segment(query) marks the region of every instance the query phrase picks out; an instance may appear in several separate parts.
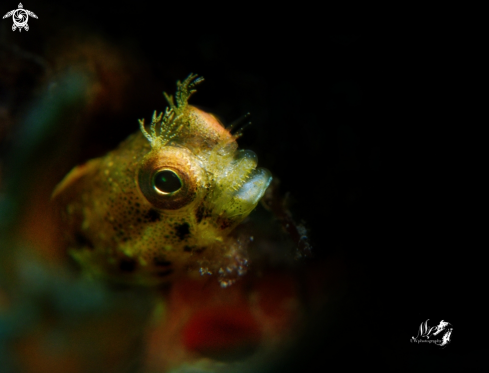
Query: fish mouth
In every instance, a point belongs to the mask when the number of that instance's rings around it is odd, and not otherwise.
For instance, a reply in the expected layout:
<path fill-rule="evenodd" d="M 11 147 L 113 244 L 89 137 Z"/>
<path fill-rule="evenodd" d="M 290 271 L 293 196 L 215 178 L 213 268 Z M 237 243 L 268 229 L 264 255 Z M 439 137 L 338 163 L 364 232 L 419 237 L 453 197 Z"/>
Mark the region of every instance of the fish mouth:
<path fill-rule="evenodd" d="M 233 193 L 231 205 L 237 208 L 227 210 L 228 216 L 233 218 L 232 211 L 236 212 L 236 215 L 248 215 L 256 206 L 270 184 L 272 180 L 272 176 L 269 170 L 265 168 L 257 168 L 252 170 L 245 181 L 237 191 Z"/>
<path fill-rule="evenodd" d="M 227 188 L 219 204 L 221 208 L 220 216 L 232 220 L 232 226 L 234 226 L 245 218 L 256 206 L 270 184 L 272 179 L 271 173 L 265 168 L 257 168 L 257 156 L 252 150 L 240 150 L 235 156 L 232 169 L 227 176 Z"/>

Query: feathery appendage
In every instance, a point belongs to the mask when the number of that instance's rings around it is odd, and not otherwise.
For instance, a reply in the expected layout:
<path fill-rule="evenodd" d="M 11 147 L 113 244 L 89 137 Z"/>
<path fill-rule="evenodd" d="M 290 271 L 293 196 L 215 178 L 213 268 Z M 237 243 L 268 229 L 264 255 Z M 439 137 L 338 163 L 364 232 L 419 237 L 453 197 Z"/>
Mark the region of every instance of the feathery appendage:
<path fill-rule="evenodd" d="M 188 100 L 192 94 L 196 92 L 195 86 L 203 81 L 204 78 L 192 73 L 182 82 L 177 81 L 177 90 L 175 95 L 176 99 L 176 105 L 173 98 L 174 97 L 164 92 L 163 94 L 169 105 L 165 110 L 165 113 L 161 112 L 159 116 L 155 110 L 149 130 L 148 132 L 145 127 L 144 119 L 139 120 L 140 127 L 143 134 L 151 144 L 152 147 L 165 145 L 177 135 L 183 123 L 179 123 L 179 120 L 182 116 L 188 104 Z"/>
<path fill-rule="evenodd" d="M 226 130 L 230 133 L 239 125 L 245 120 L 250 117 L 251 114 L 248 112 L 243 116 L 239 118 L 228 126 L 227 125 Z M 235 140 L 242 136 L 243 134 L 244 129 L 251 125 L 251 122 L 247 122 L 239 127 L 235 132 L 233 135 L 233 137 Z"/>

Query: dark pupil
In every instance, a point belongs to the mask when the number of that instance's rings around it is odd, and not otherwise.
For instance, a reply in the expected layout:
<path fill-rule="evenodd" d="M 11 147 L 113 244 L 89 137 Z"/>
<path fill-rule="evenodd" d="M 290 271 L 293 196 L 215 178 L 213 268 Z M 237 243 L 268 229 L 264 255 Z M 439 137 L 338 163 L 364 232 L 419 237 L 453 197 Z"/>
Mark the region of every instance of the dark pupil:
<path fill-rule="evenodd" d="M 168 170 L 164 170 L 159 172 L 155 175 L 154 182 L 156 188 L 160 191 L 166 193 L 171 193 L 176 191 L 180 189 L 182 185 L 180 180 L 178 176 L 173 172 Z"/>

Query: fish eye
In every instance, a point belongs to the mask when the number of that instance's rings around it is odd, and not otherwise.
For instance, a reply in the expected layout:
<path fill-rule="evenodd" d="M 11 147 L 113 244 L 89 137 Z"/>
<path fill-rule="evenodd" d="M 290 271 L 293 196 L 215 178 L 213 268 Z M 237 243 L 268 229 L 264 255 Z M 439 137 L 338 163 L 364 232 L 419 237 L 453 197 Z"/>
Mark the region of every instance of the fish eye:
<path fill-rule="evenodd" d="M 155 190 L 160 193 L 165 194 L 171 194 L 176 192 L 181 189 L 183 184 L 181 179 L 174 171 L 166 169 L 167 170 L 161 170 L 155 173 L 153 177 L 153 185 Z"/>
<path fill-rule="evenodd" d="M 144 196 L 155 208 L 165 210 L 177 210 L 188 206 L 201 195 L 203 175 L 199 164 L 195 161 L 193 156 L 188 150 L 177 147 L 169 146 L 164 149 L 158 149 L 147 154 L 141 161 L 138 170 L 137 182 L 140 190 Z"/>

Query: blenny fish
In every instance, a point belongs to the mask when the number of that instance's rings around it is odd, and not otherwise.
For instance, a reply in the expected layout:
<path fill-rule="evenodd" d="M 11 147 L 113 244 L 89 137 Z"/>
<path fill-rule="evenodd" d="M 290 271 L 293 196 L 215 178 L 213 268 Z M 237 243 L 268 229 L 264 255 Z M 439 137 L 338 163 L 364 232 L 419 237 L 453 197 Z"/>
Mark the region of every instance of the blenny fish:
<path fill-rule="evenodd" d="M 216 275 L 222 286 L 227 286 L 247 270 L 248 261 L 245 244 L 231 233 L 256 206 L 272 180 L 270 172 L 263 168 L 257 168 L 257 155 L 252 151 L 239 149 L 236 141 L 241 132 L 232 134 L 230 128 L 225 128 L 215 116 L 188 104 L 188 100 L 203 79 L 191 73 L 183 82 L 178 81 L 175 97 L 163 93 L 169 105 L 159 116 L 155 110 L 150 125 L 139 119 L 140 131 L 130 136 L 115 149 L 106 155 L 76 167 L 58 184 L 51 197 L 60 213 L 64 244 L 69 253 L 88 276 L 109 278 L 129 283 L 152 285 L 173 281 L 180 276 Z"/>

